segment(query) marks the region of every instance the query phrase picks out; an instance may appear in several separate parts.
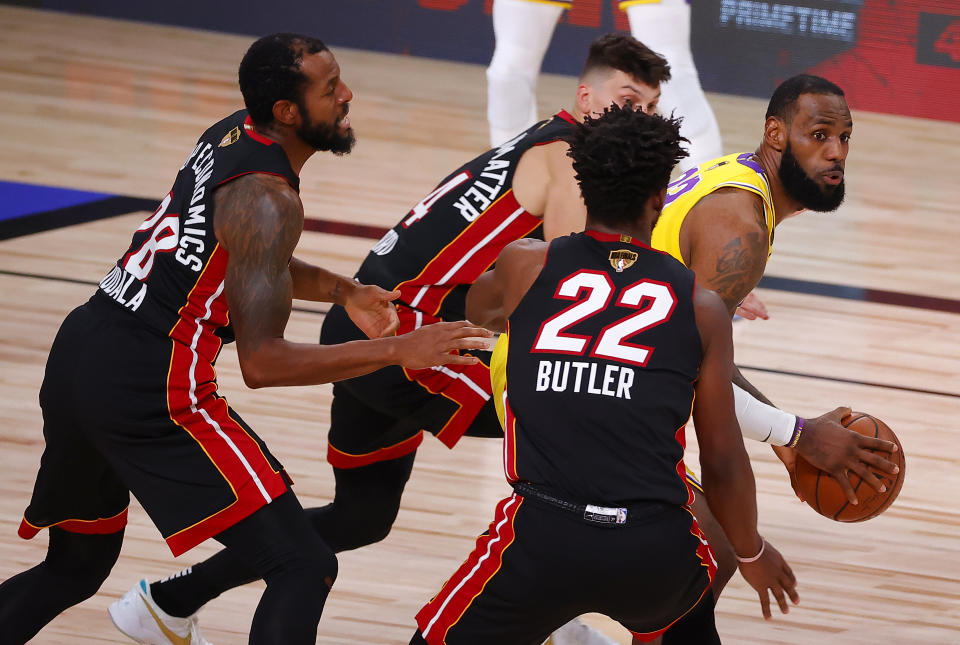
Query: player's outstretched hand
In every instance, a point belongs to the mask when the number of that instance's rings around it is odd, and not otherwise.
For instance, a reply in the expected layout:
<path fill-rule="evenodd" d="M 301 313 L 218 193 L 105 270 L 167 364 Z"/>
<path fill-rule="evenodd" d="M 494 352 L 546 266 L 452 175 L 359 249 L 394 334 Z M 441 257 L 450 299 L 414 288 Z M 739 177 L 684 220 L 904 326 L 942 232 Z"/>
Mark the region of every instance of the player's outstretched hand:
<path fill-rule="evenodd" d="M 741 317 L 748 320 L 754 320 L 758 318 L 765 320 L 769 320 L 769 315 L 765 305 L 756 294 L 753 290 L 744 299 L 738 307 L 735 313 Z"/>
<path fill-rule="evenodd" d="M 764 618 L 768 619 L 772 618 L 769 593 L 773 593 L 782 614 L 789 613 L 788 597 L 795 605 L 799 603 L 799 596 L 796 590 L 796 578 L 791 569 L 782 556 L 772 545 L 764 540 L 762 552 L 757 560 L 748 563 L 740 562 L 739 567 L 742 576 L 758 593 Z"/>
<path fill-rule="evenodd" d="M 377 338 L 391 335 L 395 332 L 399 325 L 398 315 L 392 301 L 400 296 L 400 291 L 389 292 L 375 285 L 367 285 L 357 284 L 355 288 L 351 290 L 344 307 L 353 323 L 370 338 Z"/>
<path fill-rule="evenodd" d="M 817 418 L 807 419 L 796 449 L 797 453 L 814 466 L 829 473 L 839 483 L 851 503 L 857 504 L 856 494 L 849 480 L 848 472 L 856 473 L 870 486 L 880 492 L 886 490 L 882 480 L 872 475 L 866 466 L 870 466 L 892 475 L 898 472 L 898 466 L 873 451 L 890 454 L 897 450 L 896 443 L 862 435 L 843 426 L 840 421 L 852 411 L 847 407 L 840 407 Z M 791 480 L 795 480 L 795 463 L 790 463 L 780 455 L 791 474 Z"/>
<path fill-rule="evenodd" d="M 456 354 L 458 350 L 487 350 L 494 332 L 474 325 L 466 320 L 456 322 L 442 322 L 426 325 L 409 333 L 397 336 L 399 346 L 397 363 L 411 369 L 421 369 L 446 364 L 470 365 L 478 363 L 479 359 L 474 356 Z"/>

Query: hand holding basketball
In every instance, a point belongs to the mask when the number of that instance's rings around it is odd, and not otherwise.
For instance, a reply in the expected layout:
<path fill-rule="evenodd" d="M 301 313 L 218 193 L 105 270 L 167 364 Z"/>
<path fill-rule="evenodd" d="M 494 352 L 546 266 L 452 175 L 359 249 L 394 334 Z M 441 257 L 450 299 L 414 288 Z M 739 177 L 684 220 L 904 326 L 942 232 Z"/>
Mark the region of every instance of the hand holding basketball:
<path fill-rule="evenodd" d="M 880 420 L 863 413 L 853 413 L 841 419 L 843 426 L 875 441 L 884 440 L 882 444 L 893 444 L 895 451 L 887 453 L 897 461 L 892 472 L 877 465 L 890 462 L 879 458 L 866 462 L 872 465 L 845 473 L 841 483 L 800 456 L 796 459 L 795 486 L 806 502 L 819 513 L 836 521 L 851 522 L 863 521 L 879 514 L 891 505 L 902 487 L 905 462 L 903 452 L 893 431 Z M 882 447 L 874 450 L 884 451 Z M 862 486 L 865 481 L 869 487 Z"/>
<path fill-rule="evenodd" d="M 884 457 L 889 454 L 896 460 L 897 445 L 884 436 L 866 435 L 855 431 L 842 422 L 851 414 L 850 408 L 841 407 L 819 417 L 807 420 L 796 449 L 798 455 L 811 465 L 832 477 L 851 504 L 857 504 L 857 495 L 848 478 L 849 472 L 857 475 L 878 493 L 885 483 L 870 475 L 871 471 L 893 476 L 897 474 L 898 465 Z M 806 502 L 804 492 L 798 491 Z M 791 469 L 791 477 L 796 473 Z"/>

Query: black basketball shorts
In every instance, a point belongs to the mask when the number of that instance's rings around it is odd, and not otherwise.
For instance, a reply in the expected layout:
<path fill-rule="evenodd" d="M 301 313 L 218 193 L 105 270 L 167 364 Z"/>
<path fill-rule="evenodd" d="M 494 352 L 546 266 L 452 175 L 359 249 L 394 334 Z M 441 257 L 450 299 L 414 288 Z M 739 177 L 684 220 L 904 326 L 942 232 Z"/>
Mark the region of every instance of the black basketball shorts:
<path fill-rule="evenodd" d="M 288 490 L 287 475 L 262 441 L 217 393 L 214 367 L 193 348 L 155 333 L 103 296 L 97 295 L 70 313 L 62 325 L 51 349 L 40 394 L 46 444 L 31 500 L 18 533 L 28 539 L 49 526 L 82 533 L 110 533 L 124 528 L 130 491 L 138 498 L 176 556 L 240 521 Z"/>
<path fill-rule="evenodd" d="M 366 375 L 335 383 L 328 440 L 328 461 L 336 468 L 353 468 L 404 456 L 416 450 L 423 438 L 423 430 L 432 433 L 451 449 L 463 435 L 495 437 L 503 436 L 493 405 L 489 370 L 490 352 L 471 352 L 482 361 L 471 366 L 446 366 L 417 370 L 391 366 Z M 333 306 L 324 319 L 320 341 L 325 344 L 334 344 L 367 338 L 350 320 L 343 307 Z M 397 333 L 404 333 L 439 319 L 400 305 L 398 309 L 401 325 Z"/>
<path fill-rule="evenodd" d="M 542 643 L 553 631 L 575 617 L 594 611 L 615 619 L 642 641 L 652 640 L 702 602 L 712 603 L 706 594 L 716 569 L 713 555 L 691 512 L 680 506 L 653 504 L 645 514 L 632 509 L 627 523 L 618 527 L 601 526 L 517 492 L 499 502 L 488 531 L 479 537 L 472 553 L 415 618 L 426 643 L 457 645 L 496 643 L 505 645 Z"/>

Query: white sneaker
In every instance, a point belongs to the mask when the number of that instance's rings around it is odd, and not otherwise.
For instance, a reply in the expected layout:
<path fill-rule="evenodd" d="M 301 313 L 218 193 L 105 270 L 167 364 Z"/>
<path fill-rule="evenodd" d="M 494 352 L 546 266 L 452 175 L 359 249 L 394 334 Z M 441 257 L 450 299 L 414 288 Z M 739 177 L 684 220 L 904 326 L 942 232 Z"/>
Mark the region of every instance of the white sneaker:
<path fill-rule="evenodd" d="M 212 645 L 200 635 L 198 626 L 197 613 L 185 618 L 171 616 L 158 607 L 151 595 L 149 583 L 144 579 L 137 583 L 117 601 L 110 605 L 108 612 L 112 621 L 118 630 L 136 642 L 151 645 Z"/>
<path fill-rule="evenodd" d="M 581 622 L 579 618 L 575 618 L 565 625 L 554 631 L 547 643 L 554 645 L 617 645 L 615 641 L 611 639 L 597 630 Z"/>

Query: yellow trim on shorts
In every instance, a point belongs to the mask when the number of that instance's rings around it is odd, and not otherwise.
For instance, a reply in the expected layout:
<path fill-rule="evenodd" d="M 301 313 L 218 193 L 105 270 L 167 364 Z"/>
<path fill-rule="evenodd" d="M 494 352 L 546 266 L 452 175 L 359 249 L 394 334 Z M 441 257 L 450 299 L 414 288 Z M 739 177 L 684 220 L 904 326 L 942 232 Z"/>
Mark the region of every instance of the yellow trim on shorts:
<path fill-rule="evenodd" d="M 655 4 L 659 4 L 662 0 L 623 0 L 619 3 L 618 7 L 621 11 L 625 10 L 629 7 L 638 5 Z"/>
<path fill-rule="evenodd" d="M 561 8 L 569 10 L 572 6 L 572 0 L 524 0 L 524 1 L 555 6 L 561 7 Z M 653 1 L 659 2 L 659 0 L 655 0 Z"/>
<path fill-rule="evenodd" d="M 703 489 L 695 472 L 687 466 L 685 466 L 686 470 L 686 479 L 689 484 L 694 488 L 701 493 L 703 493 Z"/>

